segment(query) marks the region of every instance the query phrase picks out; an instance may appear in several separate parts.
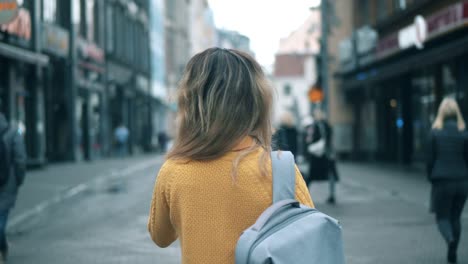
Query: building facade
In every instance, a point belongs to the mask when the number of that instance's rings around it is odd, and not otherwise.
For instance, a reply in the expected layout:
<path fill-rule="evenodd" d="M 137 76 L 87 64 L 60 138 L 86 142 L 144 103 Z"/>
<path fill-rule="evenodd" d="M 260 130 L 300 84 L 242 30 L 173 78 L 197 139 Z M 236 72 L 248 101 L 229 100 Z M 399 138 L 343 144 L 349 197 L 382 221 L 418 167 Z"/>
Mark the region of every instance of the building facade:
<path fill-rule="evenodd" d="M 149 1 L 87 0 L 23 0 L 16 21 L 0 26 L 0 67 L 2 72 L 9 73 L 0 82 L 0 96 L 2 100 L 2 110 L 10 121 L 18 125 L 26 140 L 29 165 L 42 165 L 51 161 L 91 160 L 111 155 L 114 141 L 113 130 L 119 123 L 124 123 L 130 130 L 129 150 L 148 149 L 150 138 L 146 134 L 152 130 L 151 123 L 151 89 L 149 33 Z"/>
<path fill-rule="evenodd" d="M 320 35 L 320 13 L 312 10 L 309 16 L 299 28 L 289 34 L 289 36 L 280 40 L 279 48 L 275 57 L 274 67 L 272 81 L 278 95 L 275 104 L 275 111 L 274 120 L 277 124 L 284 112 L 288 112 L 294 115 L 298 126 L 303 118 L 311 114 L 311 103 L 307 96 L 310 89 L 317 83 L 319 71 L 318 66 L 318 57 L 320 50 L 320 45 L 319 41 Z"/>
<path fill-rule="evenodd" d="M 208 48 L 216 46 L 217 42 L 217 33 L 215 25 L 214 20 L 213 12 L 210 7 L 207 0 L 192 0 L 190 3 L 190 42 L 191 50 L 190 55 L 192 56 Z"/>
<path fill-rule="evenodd" d="M 424 0 L 407 0 L 393 1 L 389 0 L 369 1 L 354 1 L 353 32 L 340 43 L 340 66 L 336 74 L 341 84 L 341 89 L 348 103 L 352 104 L 354 117 L 353 146 L 356 156 L 407 163 L 423 161 L 425 156 L 424 151 L 427 138 L 439 104 L 444 97 L 453 97 L 458 101 L 464 115 L 468 115 L 468 103 L 467 98 L 468 80 L 466 76 L 468 49 L 467 27 L 468 17 L 468 2 L 451 0 L 436 1 Z"/>
<path fill-rule="evenodd" d="M 2 74 L 0 81 L 0 99 L 2 102 L 2 109 L 0 109 L 11 123 L 19 128 L 20 132 L 24 135 L 26 146 L 29 156 L 28 163 L 33 165 L 45 163 L 46 157 L 46 150 L 45 115 L 44 106 L 46 102 L 44 94 L 44 85 L 41 72 L 48 66 L 50 58 L 46 55 L 42 54 L 41 47 L 40 3 L 40 0 L 25 0 L 18 8 L 18 16 L 10 23 L 6 25 L 0 25 L 0 71 Z"/>
<path fill-rule="evenodd" d="M 223 48 L 230 49 L 234 49 L 246 52 L 253 56 L 254 56 L 254 54 L 250 47 L 250 40 L 247 36 L 243 35 L 236 31 L 229 30 L 223 29 L 218 29 L 217 32 L 217 46 Z"/>
<path fill-rule="evenodd" d="M 176 95 L 177 83 L 181 78 L 186 64 L 190 58 L 190 53 L 191 49 L 190 42 L 190 14 L 190 1 L 186 0 L 165 0 L 165 55 L 166 81 L 167 93 L 169 105 L 166 123 L 167 123 L 167 132 L 171 137 L 175 136 L 176 125 L 175 121 L 177 108 L 176 99 Z"/>

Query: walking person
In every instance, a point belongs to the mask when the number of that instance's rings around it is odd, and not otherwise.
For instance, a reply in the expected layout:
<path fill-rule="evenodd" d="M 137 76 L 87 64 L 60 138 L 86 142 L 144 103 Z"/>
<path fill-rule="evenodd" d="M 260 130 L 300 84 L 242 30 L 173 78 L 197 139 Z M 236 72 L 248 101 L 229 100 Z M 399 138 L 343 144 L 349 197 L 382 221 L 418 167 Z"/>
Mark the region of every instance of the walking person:
<path fill-rule="evenodd" d="M 15 203 L 19 188 L 22 184 L 25 176 L 26 154 L 25 148 L 22 137 L 19 133 L 17 128 L 10 126 L 6 120 L 4 114 L 0 111 L 0 263 L 5 263 L 8 255 L 8 246 L 6 238 L 6 229 L 9 213 Z"/>
<path fill-rule="evenodd" d="M 178 101 L 178 133 L 156 180 L 149 216 L 148 228 L 154 242 L 161 247 L 166 247 L 179 238 L 182 252 L 182 264 L 198 263 L 211 264 L 234 263 L 236 244 L 243 230 L 254 224 L 259 215 L 272 204 L 272 173 L 270 156 L 272 132 L 271 120 L 272 102 L 272 90 L 259 64 L 249 55 L 241 51 L 212 48 L 194 56 L 188 63 L 179 88 Z M 295 195 L 297 200 L 313 208 L 311 197 L 299 171 L 296 166 L 295 173 L 296 182 Z"/>
<path fill-rule="evenodd" d="M 304 138 L 306 155 L 309 165 L 309 174 L 306 181 L 308 185 L 313 181 L 329 181 L 329 196 L 326 201 L 331 204 L 336 204 L 336 183 L 339 179 L 338 173 L 332 147 L 332 129 L 325 117 L 325 115 L 321 109 L 317 108 L 314 112 L 313 118 L 308 117 L 304 120 L 305 128 L 305 140 Z"/>
<path fill-rule="evenodd" d="M 117 147 L 117 155 L 120 157 L 124 157 L 127 155 L 128 151 L 128 147 L 129 131 L 127 127 L 122 123 L 115 129 L 114 136 L 116 141 Z"/>
<path fill-rule="evenodd" d="M 428 156 L 427 165 L 428 177 L 432 185 L 432 204 L 435 215 L 438 228 L 440 232 L 447 244 L 447 261 L 450 263 L 457 263 L 457 250 L 460 239 L 461 231 L 461 224 L 460 220 L 462 213 L 468 194 L 468 135 L 465 129 L 465 123 L 455 99 L 445 98 L 439 107 L 437 116 L 433 124 L 428 145 Z"/>
<path fill-rule="evenodd" d="M 278 130 L 274 135 L 274 139 L 279 150 L 290 151 L 297 158 L 298 150 L 298 132 L 295 126 L 294 118 L 291 113 L 285 111 L 281 117 L 280 126 Z"/>

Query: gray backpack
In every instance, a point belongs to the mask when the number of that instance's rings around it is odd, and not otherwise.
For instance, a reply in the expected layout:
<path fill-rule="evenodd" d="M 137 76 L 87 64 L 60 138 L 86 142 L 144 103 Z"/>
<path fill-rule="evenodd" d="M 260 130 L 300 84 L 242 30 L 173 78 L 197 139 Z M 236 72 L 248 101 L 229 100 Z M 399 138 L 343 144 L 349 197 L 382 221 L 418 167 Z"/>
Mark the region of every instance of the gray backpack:
<path fill-rule="evenodd" d="M 262 213 L 254 225 L 243 232 L 237 243 L 235 254 L 236 264 L 334 264 L 345 264 L 343 249 L 341 229 L 338 221 L 316 210 L 300 204 L 295 198 L 295 171 L 293 154 L 283 151 L 271 153 L 273 177 L 273 204 Z"/>

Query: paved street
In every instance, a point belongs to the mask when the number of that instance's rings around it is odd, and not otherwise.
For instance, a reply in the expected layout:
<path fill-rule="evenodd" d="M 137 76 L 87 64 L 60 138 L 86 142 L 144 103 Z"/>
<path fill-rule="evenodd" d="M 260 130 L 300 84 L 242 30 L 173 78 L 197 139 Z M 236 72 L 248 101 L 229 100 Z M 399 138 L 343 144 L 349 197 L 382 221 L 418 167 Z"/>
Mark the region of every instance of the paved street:
<path fill-rule="evenodd" d="M 46 169 L 30 172 L 13 215 L 9 230 L 11 245 L 11 263 L 179 263 L 179 249 L 177 243 L 168 249 L 158 249 L 151 241 L 146 230 L 147 215 L 155 176 L 162 161 L 160 156 L 143 156 L 138 158 L 52 166 Z M 424 178 L 417 169 L 401 169 L 390 166 L 340 163 L 341 181 L 338 187 L 338 203 L 335 207 L 325 204 L 328 188 L 326 184 L 312 184 L 311 189 L 312 196 L 319 209 L 341 220 L 343 225 L 347 263 L 444 263 L 445 249 L 443 242 L 435 227 L 432 215 L 428 213 L 427 202 L 429 187 Z M 468 248 L 468 232 L 465 228 L 460 249 Z M 460 263 L 468 263 L 468 251 L 460 250 Z M 468 227 L 468 218 L 465 212 L 463 223 Z"/>

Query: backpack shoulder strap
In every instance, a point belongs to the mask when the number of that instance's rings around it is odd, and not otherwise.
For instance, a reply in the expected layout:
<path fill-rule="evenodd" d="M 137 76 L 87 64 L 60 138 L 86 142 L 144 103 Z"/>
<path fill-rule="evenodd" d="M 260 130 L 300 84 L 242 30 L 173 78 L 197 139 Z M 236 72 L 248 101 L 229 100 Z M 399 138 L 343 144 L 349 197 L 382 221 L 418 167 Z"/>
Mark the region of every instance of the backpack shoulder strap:
<path fill-rule="evenodd" d="M 295 199 L 295 168 L 294 157 L 292 153 L 288 151 L 275 151 L 271 153 L 273 188 L 273 203 L 283 200 L 290 199 Z"/>

